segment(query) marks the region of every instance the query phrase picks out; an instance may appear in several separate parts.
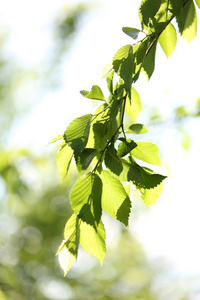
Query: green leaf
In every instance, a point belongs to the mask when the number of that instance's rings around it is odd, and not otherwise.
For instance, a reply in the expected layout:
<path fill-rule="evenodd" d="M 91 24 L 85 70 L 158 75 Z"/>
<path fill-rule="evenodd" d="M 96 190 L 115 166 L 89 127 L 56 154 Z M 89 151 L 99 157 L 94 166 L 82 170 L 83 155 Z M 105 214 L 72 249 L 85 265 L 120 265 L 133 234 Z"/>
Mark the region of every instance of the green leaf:
<path fill-rule="evenodd" d="M 108 75 L 106 79 L 107 81 L 108 89 L 111 94 L 113 94 L 113 81 L 114 71 L 112 72 Z"/>
<path fill-rule="evenodd" d="M 84 205 L 88 203 L 88 200 L 91 194 L 93 181 L 94 180 L 94 176 L 91 172 L 79 178 L 74 185 L 71 190 L 70 195 L 69 197 L 72 208 L 78 216 L 78 213 L 79 215 L 81 209 Z"/>
<path fill-rule="evenodd" d="M 200 8 L 200 0 L 195 0 L 196 3 L 199 8 Z"/>
<path fill-rule="evenodd" d="M 127 130 L 126 132 L 128 133 L 139 134 L 143 134 L 148 132 L 147 128 L 145 126 L 141 124 L 132 124 Z"/>
<path fill-rule="evenodd" d="M 136 82 L 138 80 L 142 66 L 143 63 L 145 59 L 147 50 L 150 44 L 149 37 L 147 37 L 140 43 L 137 49 L 135 55 L 136 59 L 136 64 L 135 71 L 134 82 Z"/>
<path fill-rule="evenodd" d="M 151 205 L 155 204 L 157 200 L 160 196 L 162 192 L 163 188 L 163 184 L 162 183 L 160 184 L 154 188 L 152 189 L 147 189 L 141 190 L 142 196 L 143 201 L 144 199 L 144 204 L 148 206 Z"/>
<path fill-rule="evenodd" d="M 159 150 L 157 146 L 157 145 L 154 144 L 149 142 L 137 142 L 137 147 L 135 148 L 131 151 L 131 155 L 137 158 L 150 164 L 157 165 L 161 165 Z"/>
<path fill-rule="evenodd" d="M 73 150 L 67 144 L 63 144 L 59 151 L 57 153 L 56 157 L 56 161 L 60 174 L 62 178 L 62 180 L 64 180 L 68 172 L 71 161 L 73 154 Z"/>
<path fill-rule="evenodd" d="M 105 65 L 103 70 L 102 77 L 103 78 L 107 77 L 112 70 L 113 70 L 113 66 L 112 62 L 110 62 Z"/>
<path fill-rule="evenodd" d="M 144 23 L 147 27 L 151 18 L 152 19 L 158 11 L 160 7 L 161 3 L 161 0 L 142 0 L 139 9 L 139 17 L 142 23 Z"/>
<path fill-rule="evenodd" d="M 99 222 L 97 227 L 95 228 L 92 226 L 82 221 L 81 220 L 80 231 L 80 243 L 82 247 L 86 252 L 91 254 L 99 259 L 102 265 L 103 261 L 106 251 L 105 240 L 105 229 L 103 224 L 102 221 Z"/>
<path fill-rule="evenodd" d="M 197 27 L 197 18 L 195 6 L 192 0 L 191 0 L 186 3 L 186 4 L 179 15 L 178 15 L 176 19 L 178 24 L 180 35 L 184 38 L 190 43 L 190 41 L 196 37 Z"/>
<path fill-rule="evenodd" d="M 148 80 L 149 80 L 153 73 L 155 66 L 155 60 L 156 50 L 157 42 L 155 42 L 152 47 L 148 54 L 148 55 L 145 56 L 145 59 L 142 65 L 142 69 L 141 69 L 142 71 L 146 76 Z M 153 40 L 152 43 L 154 42 Z"/>
<path fill-rule="evenodd" d="M 59 263 L 64 272 L 64 275 L 68 274 L 67 273 L 74 263 L 77 257 L 77 254 L 79 242 L 79 220 L 78 218 L 74 213 L 69 220 L 67 222 L 65 226 L 64 237 L 65 238 L 61 244 L 57 253 Z"/>
<path fill-rule="evenodd" d="M 87 203 L 83 205 L 78 215 L 81 220 L 94 227 L 95 228 L 97 227 L 100 221 L 102 212 L 101 202 L 102 190 L 102 184 L 101 180 L 97 174 L 92 174 L 91 185 L 90 190 L 90 194 L 89 194 Z"/>
<path fill-rule="evenodd" d="M 126 155 L 133 149 L 136 147 L 137 147 L 137 145 L 133 140 L 122 138 L 118 139 L 122 141 L 119 145 L 118 148 L 118 154 L 121 158 L 122 157 Z"/>
<path fill-rule="evenodd" d="M 129 96 L 130 98 L 131 92 L 132 78 L 134 71 L 134 55 L 133 46 L 131 45 L 126 45 L 118 50 L 113 59 L 113 67 L 115 71 L 124 81 L 124 85 L 125 89 Z"/>
<path fill-rule="evenodd" d="M 75 156 L 78 156 L 85 147 L 87 143 L 89 134 L 90 126 L 91 122 L 92 114 L 88 114 L 77 118 L 70 123 L 66 130 L 64 134 L 64 139 L 67 144 L 74 150 Z"/>
<path fill-rule="evenodd" d="M 98 151 L 98 150 L 90 148 L 85 148 L 81 153 L 78 158 L 77 164 L 78 170 L 79 172 L 83 170 L 86 170 L 89 166 L 95 156 L 97 155 Z"/>
<path fill-rule="evenodd" d="M 139 33 L 142 31 L 135 28 L 127 27 L 123 27 L 122 29 L 124 33 L 133 38 L 133 39 L 137 39 L 139 34 Z"/>
<path fill-rule="evenodd" d="M 128 100 L 130 101 L 126 101 L 125 111 L 131 118 L 133 122 L 135 122 L 141 110 L 141 102 L 140 97 L 136 90 L 132 87 L 131 92 L 131 99 Z"/>
<path fill-rule="evenodd" d="M 170 0 L 169 3 L 169 7 L 170 11 L 174 14 L 172 15 L 178 15 L 181 11 L 183 4 L 185 0 L 178 0 L 180 1 L 174 0 Z"/>
<path fill-rule="evenodd" d="M 116 178 L 111 175 L 108 171 L 104 170 L 100 173 L 100 177 L 102 181 L 102 205 L 103 209 L 109 213 L 112 216 L 123 223 L 128 227 L 129 213 L 130 215 L 131 205 L 130 199 L 121 182 Z"/>
<path fill-rule="evenodd" d="M 167 57 L 168 58 L 172 53 L 175 50 L 177 39 L 176 31 L 174 27 L 170 22 L 167 27 L 165 29 L 161 34 L 158 40 L 161 46 Z"/>
<path fill-rule="evenodd" d="M 63 139 L 64 135 L 65 134 L 61 134 L 59 135 L 50 141 L 49 144 L 51 144 L 61 139 Z"/>
<path fill-rule="evenodd" d="M 87 98 L 91 99 L 104 101 L 105 99 L 105 98 L 102 91 L 100 87 L 96 85 L 93 85 L 91 91 L 89 92 L 82 90 L 80 93 Z"/>

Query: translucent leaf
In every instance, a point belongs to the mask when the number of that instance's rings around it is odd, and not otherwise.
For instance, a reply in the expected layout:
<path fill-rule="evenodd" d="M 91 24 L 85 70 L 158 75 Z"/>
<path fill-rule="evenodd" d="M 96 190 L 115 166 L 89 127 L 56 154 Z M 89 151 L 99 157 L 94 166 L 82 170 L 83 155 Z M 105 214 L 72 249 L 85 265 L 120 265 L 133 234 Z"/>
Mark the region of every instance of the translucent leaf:
<path fill-rule="evenodd" d="M 161 0 L 142 0 L 139 9 L 139 17 L 142 22 L 147 26 L 148 26 L 149 20 L 153 18 L 159 9 L 161 4 Z"/>
<path fill-rule="evenodd" d="M 113 93 L 113 79 L 114 71 L 108 75 L 106 79 L 107 81 L 108 89 L 112 95 Z"/>
<path fill-rule="evenodd" d="M 160 44 L 167 57 L 168 58 L 173 52 L 175 50 L 177 39 L 176 31 L 174 27 L 170 22 L 167 27 L 165 29 L 161 34 L 158 41 L 159 41 Z"/>
<path fill-rule="evenodd" d="M 91 194 L 93 181 L 94 178 L 92 173 L 91 172 L 79 178 L 74 185 L 71 190 L 69 198 L 72 206 L 72 209 L 76 212 L 74 213 L 79 214 L 80 211 L 83 206 L 83 205 L 88 203 L 88 200 Z"/>
<path fill-rule="evenodd" d="M 136 60 L 135 74 L 134 78 L 134 82 L 136 82 L 138 80 L 142 66 L 143 63 L 145 59 L 147 50 L 149 46 L 149 38 L 145 38 L 139 45 L 137 49 L 135 54 Z"/>
<path fill-rule="evenodd" d="M 178 15 L 176 19 L 178 24 L 180 34 L 190 43 L 190 41 L 196 37 L 197 27 L 197 18 L 195 6 L 192 0 L 191 0 L 186 3 L 186 4 L 179 15 Z"/>
<path fill-rule="evenodd" d="M 94 222 L 98 222 L 101 216 L 101 200 L 102 184 L 100 179 L 97 174 L 89 173 L 79 178 L 74 185 L 71 190 L 70 195 L 69 197 L 72 208 L 75 212 L 84 221 L 89 223 L 90 224 L 94 224 Z M 91 211 L 88 211 L 88 207 L 89 209 Z"/>
<path fill-rule="evenodd" d="M 196 3 L 199 8 L 200 8 L 200 0 L 195 0 Z"/>
<path fill-rule="evenodd" d="M 143 134 L 148 132 L 147 128 L 143 125 L 141 124 L 139 124 L 135 123 L 137 124 L 132 124 L 128 129 L 126 132 L 128 133 L 139 134 Z"/>
<path fill-rule="evenodd" d="M 83 170 L 86 170 L 89 166 L 93 159 L 96 155 L 98 152 L 98 150 L 90 148 L 85 148 L 81 153 L 78 158 L 77 165 L 79 172 Z"/>
<path fill-rule="evenodd" d="M 137 39 L 139 34 L 139 33 L 142 31 L 134 28 L 128 27 L 123 27 L 122 29 L 124 33 L 133 38 L 133 39 Z"/>
<path fill-rule="evenodd" d="M 152 47 L 145 59 L 142 65 L 142 71 L 146 76 L 148 80 L 149 80 L 153 73 L 155 66 L 155 61 L 156 49 L 157 43 L 155 43 Z"/>
<path fill-rule="evenodd" d="M 132 45 L 126 45 L 118 50 L 113 59 L 113 67 L 115 71 L 124 81 L 124 85 L 127 92 L 130 97 L 131 92 L 132 76 L 133 76 L 134 68 L 134 56 L 133 49 Z"/>
<path fill-rule="evenodd" d="M 118 139 L 122 141 L 119 145 L 118 148 L 118 155 L 121 157 L 126 156 L 130 151 L 136 147 L 137 147 L 137 145 L 133 140 L 122 138 Z"/>
<path fill-rule="evenodd" d="M 169 8 L 172 12 L 174 15 L 178 15 L 180 12 L 182 8 L 182 6 L 184 2 L 184 0 L 178 0 L 180 1 L 174 0 L 170 0 L 169 3 Z"/>
<path fill-rule="evenodd" d="M 64 135 L 65 134 L 61 134 L 59 135 L 50 141 L 49 144 L 53 143 L 61 139 L 63 139 Z"/>
<path fill-rule="evenodd" d="M 113 70 L 113 66 L 112 62 L 110 62 L 106 64 L 103 70 L 102 77 L 103 78 L 107 77 L 112 70 Z"/>
<path fill-rule="evenodd" d="M 127 226 L 128 226 L 129 215 L 130 213 L 131 207 L 131 203 L 129 197 L 122 184 L 119 180 L 111 175 L 108 171 L 104 170 L 103 170 L 100 175 L 103 184 L 102 187 L 102 205 L 103 209 L 109 213 L 112 216 L 123 223 Z"/>
<path fill-rule="evenodd" d="M 74 263 L 77 257 L 77 254 L 79 242 L 79 220 L 78 218 L 74 213 L 67 222 L 65 226 L 64 235 L 65 240 L 62 242 L 57 253 L 59 263 L 64 272 L 64 276 L 66 274 Z"/>
<path fill-rule="evenodd" d="M 87 98 L 91 99 L 104 101 L 105 99 L 105 98 L 102 91 L 100 87 L 96 85 L 93 85 L 91 91 L 87 93 L 87 91 L 81 91 L 81 94 Z"/>
<path fill-rule="evenodd" d="M 102 221 L 99 222 L 96 228 L 82 221 L 81 220 L 80 231 L 80 243 L 82 247 L 86 252 L 91 254 L 99 259 L 101 264 L 103 263 L 103 260 L 105 256 L 106 251 L 105 240 L 105 229 L 103 224 Z"/>
<path fill-rule="evenodd" d="M 91 114 L 87 114 L 76 119 L 70 123 L 65 132 L 64 135 L 65 142 L 73 149 L 76 156 L 78 156 L 85 147 L 87 143 L 88 139 L 91 121 L 92 116 Z"/>
<path fill-rule="evenodd" d="M 162 183 L 160 184 L 154 188 L 152 189 L 143 189 L 145 190 L 141 191 L 142 195 L 143 196 L 141 196 L 144 201 L 144 204 L 148 206 L 151 205 L 155 204 L 157 200 L 160 196 L 162 192 L 163 188 L 163 184 Z"/>
<path fill-rule="evenodd" d="M 131 155 L 137 158 L 150 164 L 157 165 L 161 165 L 159 150 L 157 146 L 157 145 L 154 144 L 149 142 L 137 142 L 137 147 L 135 148 L 131 151 Z"/>
<path fill-rule="evenodd" d="M 128 100 L 130 101 L 126 101 L 126 104 L 125 111 L 131 118 L 133 122 L 135 122 L 141 110 L 141 102 L 140 97 L 136 90 L 132 87 L 131 92 L 131 99 Z"/>
<path fill-rule="evenodd" d="M 66 144 L 64 144 L 57 153 L 56 157 L 56 161 L 60 174 L 62 178 L 62 180 L 64 180 L 68 172 L 68 171 L 71 161 L 73 154 L 73 150 Z"/>

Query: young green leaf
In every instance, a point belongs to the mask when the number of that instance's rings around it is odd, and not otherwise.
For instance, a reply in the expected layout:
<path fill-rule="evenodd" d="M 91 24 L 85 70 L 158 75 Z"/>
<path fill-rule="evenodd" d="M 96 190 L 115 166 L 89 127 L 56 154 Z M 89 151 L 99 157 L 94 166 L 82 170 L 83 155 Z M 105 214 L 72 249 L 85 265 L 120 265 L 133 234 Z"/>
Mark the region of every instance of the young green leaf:
<path fill-rule="evenodd" d="M 195 0 L 196 3 L 199 8 L 200 8 L 200 0 Z"/>
<path fill-rule="evenodd" d="M 131 99 L 128 100 L 130 101 L 126 101 L 125 111 L 131 118 L 133 122 L 135 122 L 141 110 L 141 102 L 140 97 L 136 90 L 132 87 L 131 92 Z"/>
<path fill-rule="evenodd" d="M 155 65 L 155 60 L 156 50 L 157 42 L 154 43 L 154 40 L 152 40 L 152 44 L 150 45 L 153 45 L 151 49 L 148 53 L 148 55 L 146 55 L 144 61 L 142 65 L 142 69 L 141 69 L 142 71 L 146 76 L 148 80 L 149 80 L 152 75 L 154 71 Z M 149 47 L 148 49 L 150 49 Z"/>
<path fill-rule="evenodd" d="M 100 173 L 100 177 L 102 181 L 102 206 L 105 211 L 106 211 L 112 216 L 123 223 L 128 227 L 129 213 L 130 215 L 131 205 L 130 199 L 123 186 L 121 182 L 116 178 L 111 175 L 108 171 L 104 170 Z"/>
<path fill-rule="evenodd" d="M 142 0 L 139 9 L 139 17 L 142 23 L 144 23 L 147 27 L 149 22 L 149 20 L 153 18 L 159 9 L 161 4 L 161 0 Z"/>
<path fill-rule="evenodd" d="M 113 66 L 112 62 L 110 62 L 105 65 L 103 70 L 102 77 L 103 78 L 107 77 L 112 70 L 113 70 Z"/>
<path fill-rule="evenodd" d="M 68 172 L 71 161 L 73 154 L 73 150 L 68 145 L 64 143 L 61 147 L 60 149 L 57 153 L 56 157 L 56 161 L 60 174 L 62 178 L 62 180 L 64 180 Z"/>
<path fill-rule="evenodd" d="M 64 135 L 65 134 L 61 134 L 59 135 L 50 141 L 49 144 L 51 144 L 58 141 L 58 140 L 63 139 Z"/>
<path fill-rule="evenodd" d="M 135 28 L 127 27 L 123 27 L 122 29 L 124 33 L 133 38 L 133 39 L 137 39 L 139 34 L 139 33 L 142 31 Z"/>
<path fill-rule="evenodd" d="M 170 22 L 167 27 L 165 29 L 161 34 L 158 40 L 163 50 L 167 57 L 168 58 L 173 52 L 175 50 L 177 39 L 176 31 L 174 27 Z"/>
<path fill-rule="evenodd" d="M 89 134 L 90 126 L 91 122 L 92 114 L 88 114 L 77 118 L 73 121 L 70 124 L 67 128 L 64 134 L 64 139 L 65 141 L 74 151 L 75 156 L 78 156 L 85 147 L 87 143 Z"/>
<path fill-rule="evenodd" d="M 67 222 L 65 226 L 64 234 L 64 238 L 65 238 L 61 244 L 57 253 L 59 263 L 64 272 L 64 275 L 68 274 L 67 273 L 74 263 L 77 257 L 77 254 L 79 242 L 79 220 L 77 216 L 78 215 L 73 214 Z"/>
<path fill-rule="evenodd" d="M 143 201 L 144 199 L 144 204 L 148 206 L 151 205 L 155 204 L 161 193 L 162 193 L 163 185 L 161 182 L 159 185 L 152 189 L 145 189 L 142 191 L 141 189 L 142 196 Z"/>
<path fill-rule="evenodd" d="M 139 134 L 143 134 L 148 132 L 147 128 L 143 125 L 141 124 L 139 124 L 135 123 L 137 124 L 132 124 L 127 130 L 126 132 L 128 133 Z"/>
<path fill-rule="evenodd" d="M 113 94 L 113 81 L 114 71 L 112 72 L 107 76 L 106 81 L 107 79 L 107 84 L 109 92 L 112 94 Z"/>
<path fill-rule="evenodd" d="M 89 148 L 85 148 L 81 153 L 78 158 L 77 164 L 78 170 L 79 172 L 83 170 L 86 170 L 89 166 L 95 156 L 97 155 L 98 151 L 97 149 Z"/>
<path fill-rule="evenodd" d="M 82 92 L 81 90 L 81 94 L 85 97 L 91 99 L 105 101 L 105 98 L 102 91 L 100 87 L 96 85 L 93 85 L 91 91 L 89 92 L 83 90 Z"/>
<path fill-rule="evenodd" d="M 80 230 L 80 243 L 83 249 L 88 253 L 96 257 L 100 260 L 101 265 L 103 264 L 103 260 L 105 256 L 106 251 L 105 240 L 105 229 L 101 219 L 96 228 L 90 225 L 85 222 L 81 221 Z"/>
<path fill-rule="evenodd" d="M 137 158 L 150 164 L 157 165 L 161 165 L 159 150 L 157 146 L 157 145 L 154 144 L 149 142 L 137 142 L 137 147 L 135 148 L 131 151 L 131 155 Z"/>
<path fill-rule="evenodd" d="M 191 0 L 186 3 L 186 4 L 179 15 L 178 15 L 176 19 L 178 24 L 180 35 L 184 38 L 190 43 L 192 39 L 193 39 L 196 37 L 197 27 L 197 18 L 195 6 L 192 0 Z"/>
<path fill-rule="evenodd" d="M 137 144 L 132 140 L 123 138 L 119 138 L 119 140 L 123 141 L 119 144 L 118 149 L 118 155 L 121 157 L 125 156 L 132 150 L 136 147 L 137 147 Z"/>

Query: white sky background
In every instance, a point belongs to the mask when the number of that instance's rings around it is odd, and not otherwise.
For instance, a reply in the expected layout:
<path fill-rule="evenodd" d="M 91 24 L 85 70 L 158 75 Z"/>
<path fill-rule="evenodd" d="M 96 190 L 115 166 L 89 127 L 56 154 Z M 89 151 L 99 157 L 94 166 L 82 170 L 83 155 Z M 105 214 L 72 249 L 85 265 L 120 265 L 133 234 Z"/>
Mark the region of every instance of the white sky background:
<path fill-rule="evenodd" d="M 133 41 L 120 30 L 124 26 L 140 28 L 137 12 L 140 1 L 132 0 L 117 1 L 113 0 L 99 0 L 99 8 L 91 12 L 81 34 L 71 49 L 64 73 L 66 84 L 59 92 L 49 94 L 39 100 L 38 104 L 28 117 L 19 124 L 11 142 L 11 146 L 22 145 L 27 145 L 38 151 L 49 151 L 45 147 L 48 142 L 58 134 L 63 132 L 70 121 L 76 117 L 94 111 L 89 100 L 85 100 L 78 92 L 82 89 L 89 90 L 93 83 L 105 87 L 105 80 L 100 79 L 104 65 L 111 60 L 115 52 L 122 46 Z M 178 270 L 191 275 L 200 273 L 200 261 L 199 257 L 200 249 L 199 231 L 200 225 L 200 197 L 198 189 L 199 184 L 200 152 L 200 146 L 198 130 L 200 124 L 199 120 L 189 121 L 187 127 L 194 138 L 190 153 L 186 153 L 181 147 L 176 132 L 169 128 L 163 132 L 161 128 L 155 135 L 148 135 L 149 140 L 158 143 L 161 150 L 162 158 L 167 167 L 169 178 L 165 180 L 163 196 L 156 206 L 152 207 L 135 222 L 131 222 L 131 227 L 140 240 L 151 257 L 164 256 L 171 260 Z M 171 112 L 171 107 L 184 104 L 192 108 L 196 100 L 200 95 L 199 75 L 200 65 L 199 55 L 200 51 L 200 31 L 197 38 L 189 44 L 180 37 L 176 49 L 168 61 L 160 49 L 157 53 L 155 71 L 149 84 L 145 78 L 141 77 L 136 88 L 140 95 L 143 104 L 156 105 L 169 117 Z M 46 50 L 49 44 L 48 35 L 48 24 L 57 9 L 69 2 L 62 0 L 57 1 L 37 0 L 33 1 L 21 0 L 0 0 L 0 20 L 12 29 L 13 37 L 9 45 L 9 51 L 16 53 L 20 61 L 25 65 L 30 66 L 38 63 L 44 58 Z"/>

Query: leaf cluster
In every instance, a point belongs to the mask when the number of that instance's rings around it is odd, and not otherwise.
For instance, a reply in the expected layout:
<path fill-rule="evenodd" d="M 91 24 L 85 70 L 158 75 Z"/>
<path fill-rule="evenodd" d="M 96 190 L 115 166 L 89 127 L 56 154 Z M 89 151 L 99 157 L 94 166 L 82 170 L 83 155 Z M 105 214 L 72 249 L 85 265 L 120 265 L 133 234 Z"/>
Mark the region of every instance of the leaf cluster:
<path fill-rule="evenodd" d="M 126 27 L 122 28 L 125 33 L 136 41 L 141 32 L 145 34 L 144 38 L 132 44 L 125 45 L 117 51 L 109 68 L 104 68 L 103 77 L 106 78 L 109 95 L 107 99 L 99 86 L 95 85 L 88 91 L 80 91 L 84 98 L 102 101 L 94 113 L 81 116 L 72 121 L 63 134 L 52 140 L 52 142 L 63 139 L 60 149 L 57 154 L 57 164 L 63 180 L 66 176 L 73 158 L 79 172 L 87 172 L 79 178 L 71 189 L 70 202 L 74 213 L 67 223 L 65 229 L 64 239 L 59 249 L 58 254 L 60 265 L 66 274 L 76 259 L 79 243 L 85 251 L 97 257 L 102 264 L 106 252 L 105 237 L 105 230 L 102 220 L 102 210 L 104 210 L 127 227 L 132 205 L 130 197 L 130 191 L 133 187 L 140 191 L 142 199 L 146 205 L 154 204 L 162 191 L 162 181 L 167 177 L 156 173 L 151 169 L 141 165 L 141 161 L 153 165 L 161 165 L 158 148 L 154 143 L 137 141 L 137 135 L 147 133 L 147 128 L 142 124 L 135 123 L 141 110 L 141 103 L 139 95 L 132 85 L 139 79 L 142 70 L 150 80 L 154 70 L 157 43 L 159 42 L 167 57 L 175 50 L 177 36 L 175 28 L 172 24 L 172 20 L 176 20 L 181 35 L 189 42 L 196 34 L 196 12 L 194 2 L 190 0 L 183 1 L 167 0 L 142 0 L 139 9 L 139 16 L 141 23 L 141 29 Z M 127 114 L 133 123 L 126 128 L 124 121 Z"/>

